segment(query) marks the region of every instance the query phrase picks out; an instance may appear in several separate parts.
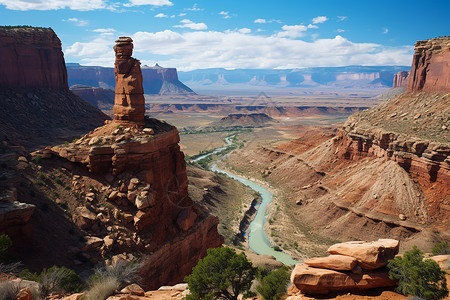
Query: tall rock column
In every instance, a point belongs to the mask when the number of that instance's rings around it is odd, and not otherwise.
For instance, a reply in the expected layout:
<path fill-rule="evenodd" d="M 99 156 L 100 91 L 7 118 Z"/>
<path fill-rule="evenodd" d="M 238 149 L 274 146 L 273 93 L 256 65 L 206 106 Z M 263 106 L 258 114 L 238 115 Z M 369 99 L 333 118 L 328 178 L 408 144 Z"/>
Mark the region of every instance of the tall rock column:
<path fill-rule="evenodd" d="M 116 42 L 114 49 L 116 57 L 115 64 L 115 76 L 116 84 L 115 91 L 114 120 L 117 121 L 129 121 L 144 124 L 145 106 L 145 99 L 143 93 L 143 80 L 140 65 L 140 61 L 132 57 L 131 57 L 133 49 L 133 40 L 129 37 L 120 37 Z"/>

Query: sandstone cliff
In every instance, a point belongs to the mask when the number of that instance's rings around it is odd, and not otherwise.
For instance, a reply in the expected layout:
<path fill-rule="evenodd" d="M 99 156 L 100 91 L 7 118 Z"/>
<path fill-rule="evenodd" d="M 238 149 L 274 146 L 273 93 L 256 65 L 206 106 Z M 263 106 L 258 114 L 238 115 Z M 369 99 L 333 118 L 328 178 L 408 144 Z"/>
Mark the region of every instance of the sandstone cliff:
<path fill-rule="evenodd" d="M 61 48 L 61 43 L 59 39 L 51 28 L 23 27 L 0 27 L 0 39 L 2 47 L 0 47 L 0 57 L 2 57 L 2 62 L 0 70 L 0 86 L 8 88 L 37 88 L 41 87 L 68 90 L 67 79 L 67 74 L 63 54 Z"/>
<path fill-rule="evenodd" d="M 67 83 L 67 74 L 60 41 L 52 29 L 46 28 L 22 27 L 0 27 L 0 53 L 2 60 L 0 67 L 0 97 L 2 105 L 0 112 L 0 140 L 7 140 L 17 142 L 31 149 L 72 139 L 102 124 L 108 117 L 69 91 Z"/>
<path fill-rule="evenodd" d="M 192 201 L 188 194 L 188 184 L 184 154 L 180 150 L 178 132 L 176 128 L 164 122 L 144 117 L 145 111 L 140 62 L 131 56 L 133 48 L 132 39 L 128 37 L 120 37 L 115 47 L 116 55 L 116 88 L 113 121 L 106 121 L 104 126 L 97 128 L 73 142 L 37 151 L 33 154 L 45 158 L 44 167 L 54 164 L 64 164 L 73 176 L 68 189 L 72 191 L 65 200 L 53 200 L 57 202 L 65 201 L 67 215 L 73 222 L 84 237 L 85 242 L 69 253 L 59 253 L 53 256 L 66 261 L 78 254 L 93 263 L 99 262 L 100 256 L 129 260 L 137 253 L 143 257 L 142 283 L 146 288 L 154 289 L 160 286 L 180 282 L 206 253 L 206 249 L 221 246 L 224 238 L 217 232 L 218 218 L 209 214 L 201 207 Z M 58 176 L 59 181 L 67 181 L 67 175 L 62 169 Z M 51 190 L 51 186 L 43 183 L 43 188 Z"/>
<path fill-rule="evenodd" d="M 416 42 L 415 51 L 407 87 L 407 90 L 411 92 L 424 91 L 431 92 L 444 91 L 448 92 L 450 89 L 450 37 L 437 38 Z"/>
<path fill-rule="evenodd" d="M 143 86 L 146 94 L 158 94 L 162 95 L 183 94 L 195 94 L 190 88 L 182 83 L 178 78 L 177 70 L 173 68 L 150 67 L 142 66 Z M 74 85 L 79 84 L 96 87 L 101 87 L 107 89 L 114 89 L 115 85 L 114 72 L 113 68 L 81 66 L 77 64 L 67 64 L 68 77 L 69 85 Z"/>
<path fill-rule="evenodd" d="M 92 105 L 104 111 L 112 111 L 114 103 L 115 94 L 113 90 L 100 88 L 101 87 L 93 87 L 81 85 L 75 85 L 70 87 L 70 90 L 75 94 Z"/>
<path fill-rule="evenodd" d="M 394 76 L 392 88 L 406 87 L 407 85 L 408 76 L 409 72 L 407 71 L 403 71 L 396 73 Z"/>

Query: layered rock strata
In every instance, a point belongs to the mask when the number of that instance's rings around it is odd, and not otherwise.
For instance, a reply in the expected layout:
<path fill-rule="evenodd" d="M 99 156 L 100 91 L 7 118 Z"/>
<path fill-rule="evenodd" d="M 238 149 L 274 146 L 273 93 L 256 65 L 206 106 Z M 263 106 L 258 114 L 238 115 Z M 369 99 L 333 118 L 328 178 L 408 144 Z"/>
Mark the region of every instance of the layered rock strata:
<path fill-rule="evenodd" d="M 413 92 L 424 91 L 429 92 L 446 91 L 450 91 L 450 37 L 441 37 L 432 39 L 416 42 L 412 65 L 407 86 L 407 91 Z"/>
<path fill-rule="evenodd" d="M 406 87 L 407 85 L 409 72 L 407 71 L 402 71 L 400 72 L 399 72 L 394 75 L 393 84 L 392 88 Z"/>
<path fill-rule="evenodd" d="M 331 292 L 343 292 L 358 291 L 376 288 L 393 286 L 397 283 L 390 279 L 386 268 L 382 268 L 387 264 L 388 260 L 393 258 L 398 252 L 399 246 L 399 242 L 395 240 L 382 239 L 370 243 L 358 241 L 336 244 L 330 247 L 328 251 L 332 256 L 321 258 L 314 258 L 301 263 L 297 264 L 291 275 L 291 281 L 298 289 L 307 294 L 327 294 Z M 349 270 L 352 265 L 354 267 Z"/>
<path fill-rule="evenodd" d="M 114 118 L 116 120 L 143 123 L 145 110 L 145 100 L 142 82 L 143 82 L 140 66 L 140 62 L 136 59 L 131 57 L 133 49 L 132 39 L 128 37 L 121 37 L 116 42 L 114 49 L 116 54 L 115 69 L 114 68 L 116 82 L 115 91 Z"/>
<path fill-rule="evenodd" d="M 104 201 L 114 203 L 119 209 L 113 211 L 98 208 L 101 204 L 94 193 L 87 194 L 85 199 L 91 203 L 90 208 L 81 206 L 74 211 L 72 218 L 79 228 L 94 235 L 88 241 L 87 248 L 96 250 L 104 256 L 125 253 L 141 253 L 145 255 L 144 264 L 141 270 L 142 280 L 144 287 L 154 289 L 162 285 L 178 283 L 190 272 L 200 258 L 206 255 L 206 249 L 221 246 L 223 239 L 217 232 L 218 218 L 209 214 L 189 198 L 185 160 L 178 144 L 180 139 L 176 128 L 164 122 L 154 119 L 144 118 L 145 110 L 139 62 L 130 57 L 132 49 L 131 39 L 122 37 L 116 43 L 116 100 L 114 108 L 114 120 L 110 121 L 74 142 L 46 149 L 38 153 L 44 157 L 57 156 L 85 166 L 99 180 L 107 185 L 102 188 L 106 192 Z"/>
<path fill-rule="evenodd" d="M 10 88 L 41 88 L 68 89 L 66 68 L 61 46 L 61 42 L 55 33 L 51 28 L 27 27 L 13 27 L 5 26 L 0 28 L 0 39 L 1 43 L 0 52 L 0 57 L 2 57 L 2 63 L 0 69 L 0 86 Z"/>

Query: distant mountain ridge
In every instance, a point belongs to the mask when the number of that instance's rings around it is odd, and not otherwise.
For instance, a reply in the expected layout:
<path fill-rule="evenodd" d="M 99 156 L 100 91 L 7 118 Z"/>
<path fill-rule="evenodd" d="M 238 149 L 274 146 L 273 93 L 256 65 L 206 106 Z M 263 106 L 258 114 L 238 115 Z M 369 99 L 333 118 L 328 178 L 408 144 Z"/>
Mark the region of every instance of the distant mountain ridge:
<path fill-rule="evenodd" d="M 177 69 L 175 68 L 163 68 L 158 65 L 152 67 L 144 66 L 141 68 L 143 77 L 143 85 L 145 94 L 173 95 L 176 94 L 196 94 L 193 90 L 181 82 L 178 78 Z M 115 85 L 114 68 L 110 68 L 94 66 L 85 66 L 75 63 L 68 63 L 66 64 L 69 86 L 78 85 L 82 85 L 114 90 Z"/>
<path fill-rule="evenodd" d="M 395 74 L 401 71 L 410 69 L 410 66 L 347 66 L 343 67 L 321 67 L 298 69 L 242 69 L 228 70 L 220 68 L 195 70 L 186 72 L 182 71 L 178 72 L 180 80 L 195 88 L 213 86 L 252 86 L 254 87 L 261 86 L 285 88 L 292 87 L 300 87 L 311 88 L 323 86 L 328 86 L 345 89 L 354 88 L 387 88 L 392 86 Z"/>

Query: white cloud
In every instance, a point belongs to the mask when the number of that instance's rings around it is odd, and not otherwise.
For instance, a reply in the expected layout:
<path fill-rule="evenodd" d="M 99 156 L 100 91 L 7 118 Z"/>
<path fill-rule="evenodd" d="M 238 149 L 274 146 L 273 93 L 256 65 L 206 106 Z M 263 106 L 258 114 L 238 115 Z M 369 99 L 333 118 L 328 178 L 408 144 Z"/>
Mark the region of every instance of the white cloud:
<path fill-rule="evenodd" d="M 337 32 L 341 33 L 346 31 L 342 29 L 337 29 Z"/>
<path fill-rule="evenodd" d="M 277 35 L 277 37 L 282 37 L 297 38 L 305 35 L 302 33 L 308 30 L 308 27 L 303 25 L 285 25 L 283 26 L 282 27 L 283 31 L 279 32 Z"/>
<path fill-rule="evenodd" d="M 79 19 L 77 18 L 70 18 L 68 19 L 63 19 L 63 21 L 68 22 L 74 23 L 77 26 L 86 26 L 88 25 L 88 21 Z"/>
<path fill-rule="evenodd" d="M 230 16 L 228 11 L 222 11 L 218 14 L 223 15 L 223 18 L 227 19 L 232 17 Z"/>
<path fill-rule="evenodd" d="M 100 34 L 100 36 L 105 38 L 107 37 L 109 38 L 115 34 L 116 30 L 112 28 L 102 28 L 98 29 L 92 30 L 92 32 L 95 32 Z"/>
<path fill-rule="evenodd" d="M 86 11 L 98 9 L 102 9 L 107 7 L 105 0 L 0 0 L 0 5 L 5 5 L 7 9 L 24 11 L 29 10 L 48 10 L 67 9 L 83 11 Z"/>
<path fill-rule="evenodd" d="M 181 17 L 186 15 L 186 13 L 179 13 L 178 16 Z"/>
<path fill-rule="evenodd" d="M 389 32 L 388 28 L 384 28 L 382 33 L 385 34 L 387 34 Z"/>
<path fill-rule="evenodd" d="M 344 21 L 349 18 L 346 16 L 337 16 L 340 22 L 341 21 Z"/>
<path fill-rule="evenodd" d="M 251 33 L 251 29 L 247 28 L 242 28 L 237 31 L 243 34 L 246 34 Z"/>
<path fill-rule="evenodd" d="M 171 6 L 174 4 L 169 0 L 130 0 L 130 2 L 123 5 L 127 7 L 134 6 L 149 5 L 161 7 L 159 6 Z"/>
<path fill-rule="evenodd" d="M 313 24 L 323 23 L 329 19 L 325 16 L 319 16 L 312 19 Z"/>
<path fill-rule="evenodd" d="M 167 15 L 163 13 L 159 13 L 154 16 L 156 18 L 168 18 L 168 15 Z"/>
<path fill-rule="evenodd" d="M 193 11 L 202 11 L 205 9 L 198 8 L 197 2 L 196 4 L 195 2 L 192 8 L 187 8 L 184 10 Z"/>
<path fill-rule="evenodd" d="M 365 65 L 406 65 L 410 64 L 413 46 L 389 48 L 375 43 L 354 43 L 338 35 L 332 39 L 319 39 L 309 42 L 284 37 L 255 35 L 236 31 L 219 32 L 213 31 L 200 31 L 180 33 L 169 30 L 154 33 L 146 32 L 137 32 L 132 36 L 135 43 L 136 56 L 139 57 L 140 53 L 166 56 L 166 60 L 160 59 L 161 64 L 185 70 L 208 68 L 294 68 L 328 66 Z M 150 61 L 146 62 L 144 58 L 142 63 L 153 63 Z"/>
<path fill-rule="evenodd" d="M 329 39 L 318 39 L 308 42 L 286 36 L 282 37 L 275 35 L 267 36 L 259 34 L 253 34 L 243 29 L 223 32 L 211 31 L 189 31 L 180 33 L 172 30 L 168 30 L 156 32 L 137 32 L 132 35 L 134 42 L 134 57 L 141 60 L 143 64 L 154 65 L 154 56 L 158 56 L 158 63 L 170 67 L 176 67 L 180 70 L 187 70 L 209 68 L 228 68 L 232 69 L 247 68 L 276 68 L 280 69 L 314 67 L 327 67 L 355 65 L 410 65 L 414 46 L 388 47 L 373 43 L 355 43 L 339 35 Z M 114 53 L 112 49 L 115 39 L 99 36 L 88 42 L 77 42 L 65 49 L 66 61 L 77 61 L 85 65 L 91 65 L 114 66 Z M 102 30 L 97 33 L 112 31 Z"/>
<path fill-rule="evenodd" d="M 180 28 L 189 28 L 195 30 L 205 30 L 207 29 L 207 25 L 204 23 L 195 23 L 188 19 L 184 19 L 180 21 L 183 24 L 173 26 L 173 27 Z"/>
<path fill-rule="evenodd" d="M 264 19 L 257 19 L 253 21 L 255 22 L 253 23 L 258 23 L 262 24 L 268 22 Z"/>

